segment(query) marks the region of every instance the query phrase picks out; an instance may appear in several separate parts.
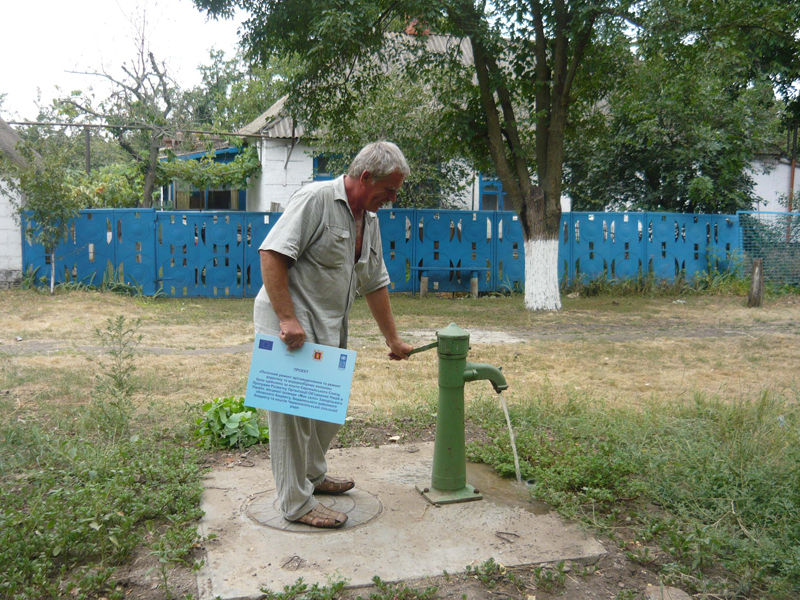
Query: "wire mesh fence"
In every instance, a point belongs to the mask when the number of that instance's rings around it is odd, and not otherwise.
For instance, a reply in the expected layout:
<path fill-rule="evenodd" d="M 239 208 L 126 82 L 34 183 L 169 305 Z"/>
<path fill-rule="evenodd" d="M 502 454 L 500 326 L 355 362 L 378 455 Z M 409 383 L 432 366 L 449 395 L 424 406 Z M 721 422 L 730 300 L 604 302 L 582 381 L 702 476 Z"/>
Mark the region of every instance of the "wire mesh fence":
<path fill-rule="evenodd" d="M 738 212 L 742 240 L 741 246 L 744 257 L 745 268 L 749 271 L 755 258 L 763 259 L 764 280 L 771 283 L 781 285 L 800 285 L 800 213 Z"/>

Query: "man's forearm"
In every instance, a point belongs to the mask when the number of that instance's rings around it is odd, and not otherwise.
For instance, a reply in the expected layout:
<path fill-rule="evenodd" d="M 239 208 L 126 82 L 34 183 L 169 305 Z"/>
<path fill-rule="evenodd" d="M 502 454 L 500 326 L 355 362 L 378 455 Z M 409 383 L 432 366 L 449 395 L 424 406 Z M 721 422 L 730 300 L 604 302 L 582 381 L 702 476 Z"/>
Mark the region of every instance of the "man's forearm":
<path fill-rule="evenodd" d="M 394 342 L 400 341 L 391 309 L 387 287 L 385 286 L 365 295 L 368 306 L 380 330 L 390 347 Z"/>

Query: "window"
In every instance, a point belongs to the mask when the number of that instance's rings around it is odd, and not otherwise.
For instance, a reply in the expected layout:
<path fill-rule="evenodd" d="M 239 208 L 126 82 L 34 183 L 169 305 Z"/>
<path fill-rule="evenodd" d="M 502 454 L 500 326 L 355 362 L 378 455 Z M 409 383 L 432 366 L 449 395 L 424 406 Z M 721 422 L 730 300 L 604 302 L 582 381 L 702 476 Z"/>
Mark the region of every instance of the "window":
<path fill-rule="evenodd" d="M 503 202 L 505 193 L 504 195 L 501 180 L 492 178 L 485 178 L 482 174 L 479 179 L 479 210 L 487 210 L 489 211 L 504 210 Z"/>
<path fill-rule="evenodd" d="M 331 173 L 329 164 L 330 162 L 331 156 L 323 154 L 315 156 L 313 160 L 313 167 L 314 171 L 313 178 L 315 181 L 330 180 L 334 178 L 333 174 Z"/>

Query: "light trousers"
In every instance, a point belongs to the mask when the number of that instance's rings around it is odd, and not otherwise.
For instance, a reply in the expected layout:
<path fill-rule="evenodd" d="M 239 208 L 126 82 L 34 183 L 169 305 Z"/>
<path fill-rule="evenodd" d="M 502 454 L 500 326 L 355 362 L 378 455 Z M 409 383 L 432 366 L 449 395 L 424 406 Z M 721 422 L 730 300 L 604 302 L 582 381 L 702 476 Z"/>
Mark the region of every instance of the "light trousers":
<path fill-rule="evenodd" d="M 341 425 L 337 424 L 268 411 L 270 458 L 276 489 L 279 508 L 285 518 L 292 521 L 301 517 L 315 507 L 317 502 L 313 495 L 315 485 L 322 482 L 327 471 L 325 454 Z"/>

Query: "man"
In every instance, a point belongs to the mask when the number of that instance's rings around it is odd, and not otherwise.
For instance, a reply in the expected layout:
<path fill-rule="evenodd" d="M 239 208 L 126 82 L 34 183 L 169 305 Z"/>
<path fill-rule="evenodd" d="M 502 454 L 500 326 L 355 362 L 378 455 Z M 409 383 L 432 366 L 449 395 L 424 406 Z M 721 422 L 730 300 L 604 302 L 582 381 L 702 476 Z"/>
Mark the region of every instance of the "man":
<path fill-rule="evenodd" d="M 398 336 L 390 305 L 388 291 L 389 278 L 383 259 L 377 211 L 383 204 L 394 200 L 409 170 L 405 157 L 396 145 L 382 141 L 366 145 L 354 159 L 346 174 L 332 181 L 316 182 L 302 188 L 293 195 L 286 210 L 267 236 L 259 249 L 262 275 L 264 284 L 255 300 L 254 321 L 256 332 L 278 335 L 291 351 L 300 348 L 306 340 L 322 344 L 346 348 L 349 315 L 356 291 L 363 295 L 389 347 L 391 359 L 405 359 L 413 348 Z M 342 526 L 348 518 L 345 514 L 326 507 L 316 500 L 314 493 L 343 493 L 354 487 L 354 480 L 327 475 L 325 454 L 340 425 L 269 411 L 270 455 L 280 509 L 287 520 L 300 522 L 316 527 L 333 528 Z"/>

